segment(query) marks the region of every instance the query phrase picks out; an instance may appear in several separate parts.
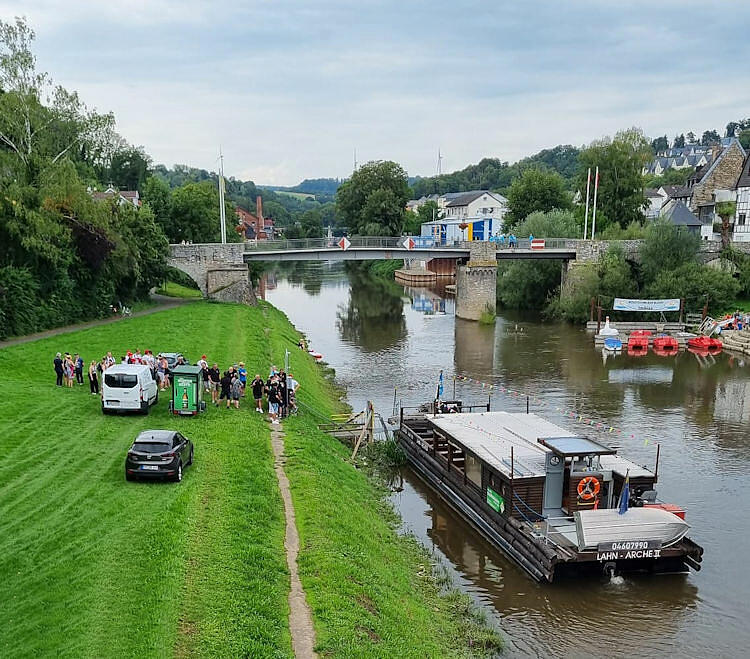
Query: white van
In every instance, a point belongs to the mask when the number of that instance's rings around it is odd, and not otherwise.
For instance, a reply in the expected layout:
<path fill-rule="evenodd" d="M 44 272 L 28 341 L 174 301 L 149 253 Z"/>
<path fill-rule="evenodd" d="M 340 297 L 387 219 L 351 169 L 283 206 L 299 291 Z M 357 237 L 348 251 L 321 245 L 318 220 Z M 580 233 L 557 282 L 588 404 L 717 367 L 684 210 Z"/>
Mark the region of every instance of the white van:
<path fill-rule="evenodd" d="M 105 414 L 118 411 L 139 411 L 147 415 L 149 406 L 158 403 L 158 387 L 152 376 L 149 366 L 133 364 L 118 364 L 106 369 L 103 374 L 102 393 L 102 410 Z"/>

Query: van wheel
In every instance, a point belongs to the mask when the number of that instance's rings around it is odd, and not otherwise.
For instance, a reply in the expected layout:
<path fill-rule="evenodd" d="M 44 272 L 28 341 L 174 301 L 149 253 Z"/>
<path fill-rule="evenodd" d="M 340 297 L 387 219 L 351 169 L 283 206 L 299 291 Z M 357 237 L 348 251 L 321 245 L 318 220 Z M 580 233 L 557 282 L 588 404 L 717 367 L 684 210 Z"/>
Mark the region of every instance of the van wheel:
<path fill-rule="evenodd" d="M 142 414 L 147 415 L 148 415 L 149 411 L 149 406 L 148 401 L 142 401 L 140 405 L 140 410 Z"/>
<path fill-rule="evenodd" d="M 154 405 L 158 404 L 159 398 L 159 391 L 157 387 L 156 394 L 154 400 Z"/>

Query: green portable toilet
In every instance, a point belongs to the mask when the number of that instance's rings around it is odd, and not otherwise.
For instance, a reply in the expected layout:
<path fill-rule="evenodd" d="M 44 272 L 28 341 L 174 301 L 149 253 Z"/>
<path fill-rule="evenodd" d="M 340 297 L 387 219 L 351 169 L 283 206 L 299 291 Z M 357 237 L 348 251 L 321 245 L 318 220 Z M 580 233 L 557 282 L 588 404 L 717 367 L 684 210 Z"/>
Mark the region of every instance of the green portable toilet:
<path fill-rule="evenodd" d="M 180 365 L 172 368 L 172 399 L 170 403 L 170 410 L 177 415 L 195 415 L 205 410 L 206 406 L 202 399 L 204 386 L 202 370 L 199 366 L 191 365 Z"/>

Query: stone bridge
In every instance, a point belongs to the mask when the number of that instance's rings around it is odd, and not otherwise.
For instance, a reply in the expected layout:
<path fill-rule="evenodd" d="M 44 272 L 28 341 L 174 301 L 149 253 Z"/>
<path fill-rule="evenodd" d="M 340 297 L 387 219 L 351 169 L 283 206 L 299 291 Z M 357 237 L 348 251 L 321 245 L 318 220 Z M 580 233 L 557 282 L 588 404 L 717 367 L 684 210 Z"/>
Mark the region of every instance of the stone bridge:
<path fill-rule="evenodd" d="M 408 249 L 402 245 L 405 238 L 353 237 L 347 250 L 338 247 L 327 239 L 246 243 L 171 245 L 168 264 L 188 274 L 198 285 L 205 298 L 217 300 L 255 304 L 256 300 L 249 277 L 247 264 L 252 261 L 307 260 L 372 260 L 409 258 L 426 259 L 456 259 L 456 316 L 478 321 L 484 312 L 494 315 L 497 261 L 515 259 L 554 259 L 563 261 L 561 281 L 563 289 L 569 289 L 576 282 L 575 265 L 596 260 L 612 246 L 620 247 L 628 259 L 638 261 L 642 240 L 588 241 L 569 239 L 547 239 L 545 249 L 531 249 L 528 240 L 520 240 L 517 248 L 501 247 L 489 242 L 468 242 L 455 245 Z M 717 241 L 703 241 L 699 250 L 702 263 L 717 261 L 721 253 L 721 243 Z M 735 248 L 750 254 L 750 243 L 732 243 Z"/>
<path fill-rule="evenodd" d="M 256 304 L 256 298 L 249 277 L 248 267 L 244 259 L 245 247 L 244 243 L 217 244 L 171 244 L 167 264 L 185 273 L 195 281 L 205 298 L 219 301 L 244 303 L 252 305 Z"/>

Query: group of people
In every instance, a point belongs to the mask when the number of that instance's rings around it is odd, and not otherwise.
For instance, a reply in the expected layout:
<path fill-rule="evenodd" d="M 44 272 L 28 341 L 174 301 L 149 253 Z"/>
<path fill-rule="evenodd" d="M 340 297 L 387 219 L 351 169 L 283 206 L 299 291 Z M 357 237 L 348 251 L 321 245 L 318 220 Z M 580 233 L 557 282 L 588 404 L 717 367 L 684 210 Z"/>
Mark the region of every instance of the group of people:
<path fill-rule="evenodd" d="M 266 380 L 257 373 L 250 383 L 256 412 L 263 413 L 265 404 L 271 423 L 278 424 L 280 419 L 297 412 L 296 395 L 300 385 L 291 374 L 272 365 Z M 233 407 L 239 409 L 241 398 L 245 397 L 245 392 L 248 382 L 248 373 L 243 361 L 232 365 L 222 372 L 215 361 L 210 367 L 205 354 L 196 363 L 202 370 L 205 392 L 211 394 L 211 402 L 218 407 L 226 400 L 226 409 Z M 161 390 L 170 388 L 171 369 L 165 356 L 148 350 L 129 351 L 119 359 L 121 364 L 143 364 L 149 367 Z M 57 353 L 53 363 L 57 379 L 57 386 L 73 387 L 74 381 L 83 386 L 84 359 L 77 353 L 73 355 Z M 98 361 L 92 359 L 87 370 L 91 394 L 98 395 L 100 391 L 99 382 L 106 370 L 118 363 L 110 351 Z M 179 356 L 175 365 L 186 364 L 184 358 Z"/>
<path fill-rule="evenodd" d="M 266 381 L 257 373 L 249 384 L 252 392 L 256 412 L 263 413 L 265 400 L 271 423 L 278 424 L 280 418 L 297 412 L 297 408 L 295 395 L 299 388 L 299 384 L 291 374 L 272 366 Z M 205 392 L 211 394 L 212 403 L 218 407 L 225 401 L 226 408 L 234 407 L 239 410 L 240 401 L 245 395 L 248 384 L 248 373 L 243 361 L 232 365 L 222 372 L 217 363 L 209 364 L 205 354 L 196 364 L 202 369 Z"/>
<path fill-rule="evenodd" d="M 497 243 L 499 247 L 504 247 L 506 244 L 506 239 L 508 247 L 514 248 L 518 246 L 518 238 L 512 233 L 510 233 L 506 236 L 504 233 L 498 232 L 489 238 L 490 242 Z M 530 234 L 528 238 L 529 243 L 534 240 L 534 236 Z"/>
<path fill-rule="evenodd" d="M 745 327 L 750 326 L 750 313 L 742 312 L 738 309 L 734 314 L 726 314 L 723 320 L 726 321 L 731 321 L 725 325 L 725 329 L 730 329 L 741 330 Z"/>

